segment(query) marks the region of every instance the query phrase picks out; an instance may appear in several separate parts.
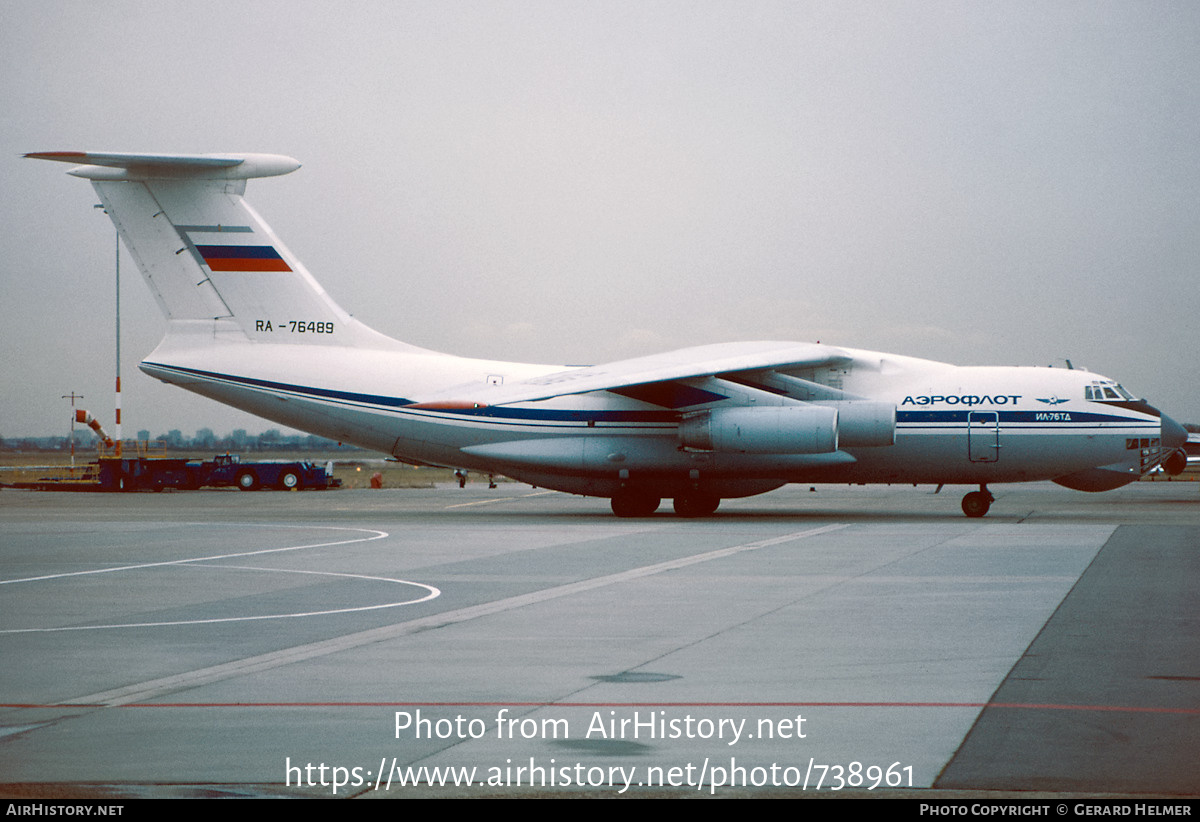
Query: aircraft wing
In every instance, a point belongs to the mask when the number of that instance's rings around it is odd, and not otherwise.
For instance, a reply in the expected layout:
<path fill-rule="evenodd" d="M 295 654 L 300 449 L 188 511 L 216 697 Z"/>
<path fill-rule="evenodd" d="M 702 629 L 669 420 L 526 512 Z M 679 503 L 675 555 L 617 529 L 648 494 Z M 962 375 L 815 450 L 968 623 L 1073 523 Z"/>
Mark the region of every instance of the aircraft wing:
<path fill-rule="evenodd" d="M 835 347 L 791 342 L 744 342 L 699 346 L 599 365 L 567 369 L 497 386 L 459 387 L 442 395 L 420 403 L 422 407 L 504 405 L 550 399 L 556 397 L 678 380 L 709 377 L 726 373 L 823 366 L 851 360 L 849 354 Z"/>

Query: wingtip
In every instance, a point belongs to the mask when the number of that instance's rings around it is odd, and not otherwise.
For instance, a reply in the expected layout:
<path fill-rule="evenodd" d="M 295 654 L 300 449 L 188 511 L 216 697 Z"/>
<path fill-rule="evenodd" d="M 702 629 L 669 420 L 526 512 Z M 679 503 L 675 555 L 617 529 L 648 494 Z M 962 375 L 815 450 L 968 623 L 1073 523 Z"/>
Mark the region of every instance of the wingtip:
<path fill-rule="evenodd" d="M 71 162 L 78 162 L 86 157 L 86 153 L 79 151 L 52 151 L 48 152 L 30 152 L 23 154 L 23 158 L 66 161 Z"/>

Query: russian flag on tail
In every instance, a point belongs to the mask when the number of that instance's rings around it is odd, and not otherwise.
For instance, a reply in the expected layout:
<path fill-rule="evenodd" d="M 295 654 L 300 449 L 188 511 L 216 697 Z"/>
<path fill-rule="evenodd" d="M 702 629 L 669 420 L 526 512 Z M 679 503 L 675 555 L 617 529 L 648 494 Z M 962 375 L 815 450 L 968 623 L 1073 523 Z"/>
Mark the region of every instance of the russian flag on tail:
<path fill-rule="evenodd" d="M 285 272 L 293 271 L 272 246 L 195 245 L 197 250 L 203 258 L 206 265 L 213 271 L 272 271 Z"/>

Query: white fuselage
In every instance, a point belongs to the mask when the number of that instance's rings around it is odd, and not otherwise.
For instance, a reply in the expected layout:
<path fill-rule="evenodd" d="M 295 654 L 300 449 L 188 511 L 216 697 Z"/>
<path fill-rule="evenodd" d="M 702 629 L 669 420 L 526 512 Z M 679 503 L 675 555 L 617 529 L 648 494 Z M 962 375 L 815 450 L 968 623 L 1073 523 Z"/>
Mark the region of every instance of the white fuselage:
<path fill-rule="evenodd" d="M 604 390 L 507 405 L 413 407 L 456 388 L 467 397 L 473 385 L 481 396 L 493 386 L 562 371 L 563 367 L 476 360 L 426 352 L 381 350 L 236 344 L 188 348 L 185 338 L 169 338 L 141 367 L 153 376 L 266 418 L 415 462 L 503 474 L 547 488 L 608 497 L 629 484 L 654 487 L 667 497 L 682 487 L 702 485 L 721 496 L 740 496 L 791 482 L 980 484 L 1053 479 L 1100 467 L 1129 482 L 1148 469 L 1147 451 L 1159 445 L 1161 420 L 1153 411 L 1085 399 L 1085 386 L 1101 378 L 1089 372 L 1052 368 L 962 367 L 893 355 L 843 349 L 850 362 L 805 375 L 844 394 L 896 406 L 894 445 L 843 448 L 831 454 L 758 454 L 681 447 L 678 430 L 683 416 L 728 405 L 764 407 L 790 401 L 756 388 L 711 376 L 678 382 L 722 398 L 674 409 Z"/>

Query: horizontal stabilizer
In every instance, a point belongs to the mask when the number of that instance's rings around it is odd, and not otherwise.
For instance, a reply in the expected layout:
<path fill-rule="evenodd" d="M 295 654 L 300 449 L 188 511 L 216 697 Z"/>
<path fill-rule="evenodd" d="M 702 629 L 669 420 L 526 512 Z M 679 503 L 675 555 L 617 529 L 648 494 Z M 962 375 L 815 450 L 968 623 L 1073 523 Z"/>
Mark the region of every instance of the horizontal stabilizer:
<path fill-rule="evenodd" d="M 299 168 L 300 162 L 287 156 L 270 154 L 214 154 L 192 155 L 149 154 L 66 151 L 26 153 L 25 158 L 73 163 L 78 166 L 67 173 L 90 180 L 200 179 L 225 180 L 241 180 L 287 174 Z"/>

